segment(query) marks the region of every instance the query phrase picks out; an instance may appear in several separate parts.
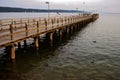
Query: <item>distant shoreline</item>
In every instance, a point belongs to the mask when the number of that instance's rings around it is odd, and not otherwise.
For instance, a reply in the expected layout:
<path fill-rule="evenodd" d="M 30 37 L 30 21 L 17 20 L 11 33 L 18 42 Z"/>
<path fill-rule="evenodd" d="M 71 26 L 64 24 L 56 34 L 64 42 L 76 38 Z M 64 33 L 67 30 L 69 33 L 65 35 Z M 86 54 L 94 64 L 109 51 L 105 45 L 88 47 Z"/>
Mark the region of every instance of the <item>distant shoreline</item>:
<path fill-rule="evenodd" d="M 55 9 L 49 9 L 51 10 L 43 9 L 32 9 L 22 8 L 8 7 L 0 7 L 0 12 L 34 12 L 32 13 L 37 12 L 39 13 L 40 12 L 44 13 L 42 12 L 44 12 L 57 13 L 55 12 L 67 13 L 71 13 L 71 12 L 75 13 L 80 12 L 84 12 L 82 11 L 73 10 L 69 10 Z"/>

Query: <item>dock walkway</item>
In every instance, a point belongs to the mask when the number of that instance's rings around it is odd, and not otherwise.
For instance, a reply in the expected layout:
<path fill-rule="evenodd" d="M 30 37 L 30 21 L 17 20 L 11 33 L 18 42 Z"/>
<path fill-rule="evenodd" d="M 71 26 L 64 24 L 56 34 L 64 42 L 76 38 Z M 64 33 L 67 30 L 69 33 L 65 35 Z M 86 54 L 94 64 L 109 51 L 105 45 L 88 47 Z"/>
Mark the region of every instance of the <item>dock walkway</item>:
<path fill-rule="evenodd" d="M 48 34 L 49 32 L 51 41 L 54 39 L 52 39 L 53 35 L 53 32 L 57 30 L 61 31 L 60 32 L 61 35 L 63 30 L 69 31 L 73 29 L 73 28 L 77 28 L 81 27 L 81 25 L 87 24 L 97 19 L 98 18 L 98 14 L 88 14 L 90 15 L 86 15 L 80 16 L 81 15 L 72 16 L 60 17 L 56 17 L 48 19 L 44 18 L 26 18 L 22 19 L 24 18 L 18 19 L 8 19 L 0 20 L 0 48 L 5 47 L 6 47 L 10 46 L 11 48 L 11 59 L 15 59 L 15 53 L 14 44 L 18 43 L 19 44 L 20 42 L 30 38 L 35 38 L 35 46 L 38 47 L 39 47 L 38 41 L 38 37 L 43 34 Z"/>

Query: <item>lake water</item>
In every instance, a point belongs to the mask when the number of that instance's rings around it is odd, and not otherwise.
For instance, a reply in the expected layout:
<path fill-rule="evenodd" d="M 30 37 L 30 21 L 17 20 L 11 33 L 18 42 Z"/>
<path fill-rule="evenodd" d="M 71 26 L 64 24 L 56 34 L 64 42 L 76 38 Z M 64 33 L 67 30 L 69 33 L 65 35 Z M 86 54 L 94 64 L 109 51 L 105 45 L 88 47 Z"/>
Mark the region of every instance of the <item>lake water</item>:
<path fill-rule="evenodd" d="M 57 45 L 54 47 L 42 47 L 38 50 L 35 50 L 32 45 L 29 45 L 27 49 L 25 51 L 24 49 L 16 51 L 16 62 L 12 64 L 13 63 L 8 62 L 2 63 L 2 61 L 1 60 L 0 69 L 0 80 L 120 80 L 120 14 L 101 14 L 98 20 L 94 22 L 89 24 L 82 29 L 80 31 L 73 34 L 68 37 L 62 42 Z M 2 53 L 5 50 L 1 50 Z"/>
<path fill-rule="evenodd" d="M 0 13 L 0 19 L 7 19 L 20 18 L 28 18 L 41 17 L 48 17 L 48 13 L 26 13 L 28 12 L 24 13 L 14 13 L 10 12 L 12 13 Z M 58 13 L 60 14 L 54 13 L 50 13 L 50 17 L 57 16 L 57 17 L 62 16 L 75 15 L 78 13 Z"/>

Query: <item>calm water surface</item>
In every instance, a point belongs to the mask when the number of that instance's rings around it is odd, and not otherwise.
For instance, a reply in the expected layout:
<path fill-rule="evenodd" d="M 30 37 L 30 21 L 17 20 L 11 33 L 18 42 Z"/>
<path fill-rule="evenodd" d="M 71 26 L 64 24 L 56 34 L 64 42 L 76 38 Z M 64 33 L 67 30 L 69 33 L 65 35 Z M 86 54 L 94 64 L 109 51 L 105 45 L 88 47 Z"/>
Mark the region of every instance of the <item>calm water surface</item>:
<path fill-rule="evenodd" d="M 70 36 L 58 45 L 52 48 L 48 47 L 41 48 L 40 50 L 36 50 L 30 45 L 29 45 L 27 50 L 17 50 L 16 53 L 16 63 L 12 64 L 8 62 L 4 63 L 3 64 L 1 60 L 0 69 L 0 80 L 120 80 L 120 21 L 120 15 L 118 14 L 101 14 L 99 19 L 96 21 L 87 25 L 86 27 L 75 33 Z M 3 51 L 5 50 L 1 50 L 1 52 Z"/>
<path fill-rule="evenodd" d="M 41 17 L 45 17 L 43 18 L 48 17 L 48 13 L 26 13 L 28 12 L 24 13 L 17 13 L 12 12 L 8 13 L 0 13 L 0 19 L 7 19 L 20 18 L 28 18 Z M 76 15 L 78 13 L 59 13 L 59 15 L 56 13 L 50 13 L 50 17 L 57 16 L 55 17 L 63 16 Z"/>

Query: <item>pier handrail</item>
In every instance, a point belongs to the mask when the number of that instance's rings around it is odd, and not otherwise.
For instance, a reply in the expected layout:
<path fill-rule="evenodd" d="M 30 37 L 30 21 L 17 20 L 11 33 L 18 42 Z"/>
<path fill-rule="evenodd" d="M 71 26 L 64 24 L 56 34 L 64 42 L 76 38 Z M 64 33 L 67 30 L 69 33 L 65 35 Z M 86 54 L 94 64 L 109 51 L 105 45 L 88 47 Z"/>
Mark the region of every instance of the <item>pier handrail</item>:
<path fill-rule="evenodd" d="M 8 19 L 0 20 L 0 37 L 1 41 L 3 40 L 4 42 L 0 42 L 0 48 L 2 44 L 9 43 L 22 39 L 28 37 L 33 36 L 37 34 L 38 34 L 38 35 L 42 33 L 52 31 L 50 30 L 62 28 L 68 25 L 83 21 L 87 19 L 90 19 L 94 16 L 92 15 L 88 15 L 84 16 L 86 15 L 80 16 L 81 15 L 77 15 L 73 16 L 67 16 L 53 17 L 49 19 L 45 18 L 28 18 L 12 19 Z M 7 41 L 4 41 L 5 40 Z"/>

